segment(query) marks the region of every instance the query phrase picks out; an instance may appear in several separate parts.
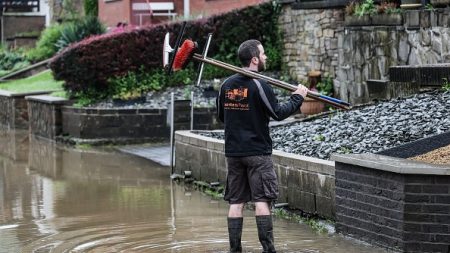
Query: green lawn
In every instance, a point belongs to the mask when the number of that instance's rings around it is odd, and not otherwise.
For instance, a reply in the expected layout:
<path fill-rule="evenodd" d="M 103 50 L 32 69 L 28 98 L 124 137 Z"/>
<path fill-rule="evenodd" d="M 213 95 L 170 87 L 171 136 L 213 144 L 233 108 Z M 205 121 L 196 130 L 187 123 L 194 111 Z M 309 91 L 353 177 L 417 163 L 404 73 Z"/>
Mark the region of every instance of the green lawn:
<path fill-rule="evenodd" d="M 63 81 L 55 81 L 50 70 L 48 70 L 27 78 L 11 81 L 6 82 L 4 83 L 0 83 L 0 89 L 5 90 L 16 92 L 23 92 L 44 91 L 57 91 L 51 94 L 60 97 L 66 97 L 66 93 L 64 92 L 62 87 Z"/>

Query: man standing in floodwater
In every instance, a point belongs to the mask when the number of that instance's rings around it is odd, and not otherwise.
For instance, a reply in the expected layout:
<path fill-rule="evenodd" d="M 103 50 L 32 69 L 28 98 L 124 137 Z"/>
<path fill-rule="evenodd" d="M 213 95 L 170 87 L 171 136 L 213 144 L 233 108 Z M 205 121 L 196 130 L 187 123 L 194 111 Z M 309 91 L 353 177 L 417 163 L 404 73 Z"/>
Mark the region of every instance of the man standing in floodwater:
<path fill-rule="evenodd" d="M 250 201 L 255 202 L 255 214 L 259 240 L 263 248 L 263 252 L 276 252 L 274 244 L 272 219 L 270 207 L 272 203 L 278 196 L 278 184 L 271 157 L 272 151 L 272 141 L 269 131 L 269 124 L 270 118 L 280 121 L 298 111 L 308 91 L 306 87 L 300 84 L 285 104 L 279 104 L 271 86 L 264 80 L 255 79 L 239 74 L 235 74 L 223 82 L 217 100 L 218 116 L 225 126 L 225 151 L 228 173 L 224 199 L 229 202 L 228 225 L 230 248 L 230 252 L 242 252 L 241 240 L 243 221 L 243 214 L 244 204 Z M 238 56 L 244 69 L 255 72 L 259 72 L 265 69 L 267 56 L 265 55 L 263 46 L 258 40 L 247 40 L 241 44 L 238 50 Z"/>

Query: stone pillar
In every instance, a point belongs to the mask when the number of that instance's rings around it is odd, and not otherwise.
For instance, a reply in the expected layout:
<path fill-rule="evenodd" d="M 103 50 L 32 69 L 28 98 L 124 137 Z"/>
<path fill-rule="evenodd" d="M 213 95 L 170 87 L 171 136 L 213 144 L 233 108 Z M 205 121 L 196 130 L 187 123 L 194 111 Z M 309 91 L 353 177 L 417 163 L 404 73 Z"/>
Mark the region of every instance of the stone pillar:
<path fill-rule="evenodd" d="M 26 99 L 28 103 L 28 112 L 30 120 L 29 125 L 29 130 L 32 135 L 34 135 L 54 140 L 56 136 L 62 134 L 62 118 L 61 107 L 70 101 L 64 98 L 42 95 L 39 96 L 28 96 Z"/>

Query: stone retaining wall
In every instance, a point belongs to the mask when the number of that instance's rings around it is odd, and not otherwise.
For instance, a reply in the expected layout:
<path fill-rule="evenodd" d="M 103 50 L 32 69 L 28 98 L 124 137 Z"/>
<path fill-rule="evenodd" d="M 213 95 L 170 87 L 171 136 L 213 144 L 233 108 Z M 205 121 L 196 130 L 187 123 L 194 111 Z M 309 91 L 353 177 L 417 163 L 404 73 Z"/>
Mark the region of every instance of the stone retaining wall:
<path fill-rule="evenodd" d="M 49 93 L 48 91 L 36 92 L 20 93 L 16 93 L 3 90 L 0 90 L 0 127 L 7 129 L 26 129 L 29 127 L 28 122 L 28 107 L 25 98 L 27 96 L 45 94 Z"/>
<path fill-rule="evenodd" d="M 63 133 L 75 138 L 88 139 L 129 138 L 151 138 L 160 139 L 159 136 L 168 136 L 169 132 L 167 127 L 165 127 L 166 121 L 166 110 L 158 109 L 112 109 L 90 108 L 78 108 L 70 106 L 66 106 L 62 108 L 63 120 Z"/>
<path fill-rule="evenodd" d="M 70 106 L 65 106 L 62 108 L 63 128 L 62 134 L 77 138 L 89 140 L 102 139 L 129 141 L 165 141 L 169 140 L 170 134 L 170 128 L 167 122 L 167 109 L 115 109 L 93 108 L 78 108 Z M 195 108 L 194 113 L 194 128 L 206 130 L 219 128 L 220 124 L 216 119 L 214 108 Z M 190 129 L 190 111 L 178 108 L 175 112 L 175 129 Z"/>
<path fill-rule="evenodd" d="M 170 137 L 169 116 L 166 109 L 116 109 L 94 108 L 79 108 L 65 105 L 69 103 L 67 99 L 49 96 L 33 96 L 50 93 L 48 92 L 14 93 L 0 90 L 0 126 L 4 129 L 30 129 L 30 134 L 50 139 L 57 139 L 61 141 L 67 141 L 99 143 L 111 143 L 128 142 L 132 143 L 154 141 L 167 141 Z M 194 108 L 194 129 L 207 130 L 221 128 L 222 124 L 217 120 L 215 108 Z M 175 101 L 175 113 L 174 120 L 175 130 L 190 129 L 190 101 Z"/>
<path fill-rule="evenodd" d="M 396 22 L 401 21 L 400 25 L 380 24 L 378 16 L 360 18 L 357 23 L 348 22 L 344 12 L 344 8 L 326 9 L 296 9 L 291 6 L 295 4 L 289 5 L 284 5 L 279 22 L 283 35 L 283 62 L 287 65 L 290 75 L 300 81 L 306 79 L 308 72 L 314 69 L 322 71 L 324 76 L 331 76 L 334 80 L 335 96 L 354 104 L 365 103 L 370 100 L 370 96 L 366 81 L 370 79 L 375 80 L 389 80 L 389 67 L 400 65 L 416 65 L 433 64 L 450 62 L 449 52 L 450 48 L 449 9 L 439 9 L 435 11 L 419 10 L 406 10 L 400 18 L 395 19 Z M 388 18 L 382 18 L 381 21 L 388 21 Z M 378 20 L 374 26 L 374 19 Z"/>
<path fill-rule="evenodd" d="M 327 75 L 334 77 L 338 69 L 338 33 L 342 28 L 342 24 L 344 20 L 344 13 L 342 9 L 309 9 L 305 10 L 297 9 L 292 9 L 290 5 L 285 5 L 282 10 L 282 14 L 279 20 L 280 27 L 283 33 L 283 61 L 286 65 L 291 76 L 299 80 L 306 80 L 307 73 L 313 69 L 322 71 Z"/>
<path fill-rule="evenodd" d="M 30 121 L 29 124 L 29 130 L 32 135 L 34 135 L 54 140 L 58 135 L 62 134 L 62 116 L 61 109 L 62 105 L 69 103 L 67 99 L 51 96 L 41 95 L 39 96 L 30 96 L 26 97 L 28 104 L 28 113 Z"/>
<path fill-rule="evenodd" d="M 281 203 L 289 203 L 289 207 L 303 210 L 310 213 L 316 213 L 323 217 L 334 219 L 335 212 L 334 201 L 334 162 L 309 157 L 287 153 L 275 150 L 272 156 L 279 183 L 280 196 L 278 202 Z M 199 135 L 188 131 L 177 131 L 175 137 L 175 171 L 181 174 L 186 170 L 192 171 L 192 175 L 198 180 L 210 182 L 218 182 L 225 183 L 227 170 L 224 153 L 224 141 Z"/>

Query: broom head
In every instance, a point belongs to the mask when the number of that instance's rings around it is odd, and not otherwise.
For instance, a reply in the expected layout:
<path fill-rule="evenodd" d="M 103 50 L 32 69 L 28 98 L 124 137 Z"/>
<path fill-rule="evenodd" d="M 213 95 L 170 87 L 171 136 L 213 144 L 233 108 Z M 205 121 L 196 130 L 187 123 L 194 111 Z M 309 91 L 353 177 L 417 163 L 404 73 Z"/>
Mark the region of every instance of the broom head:
<path fill-rule="evenodd" d="M 172 67 L 174 72 L 183 69 L 189 62 L 195 52 L 195 51 L 197 47 L 196 43 L 191 40 L 187 39 L 183 43 L 179 49 L 176 53 L 173 63 Z"/>

